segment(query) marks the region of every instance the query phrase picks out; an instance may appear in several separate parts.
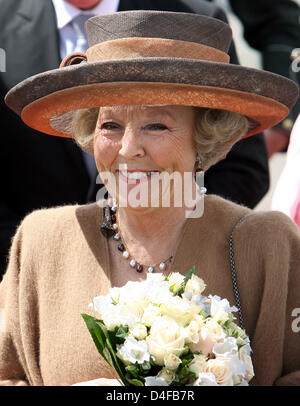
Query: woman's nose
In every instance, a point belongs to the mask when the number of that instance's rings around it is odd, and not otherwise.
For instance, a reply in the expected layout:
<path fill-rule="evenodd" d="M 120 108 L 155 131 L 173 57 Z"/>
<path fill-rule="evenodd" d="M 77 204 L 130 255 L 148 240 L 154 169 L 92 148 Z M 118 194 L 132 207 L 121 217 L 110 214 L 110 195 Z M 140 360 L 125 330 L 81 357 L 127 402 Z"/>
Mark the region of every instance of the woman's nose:
<path fill-rule="evenodd" d="M 144 156 L 145 154 L 144 148 L 142 142 L 142 137 L 139 132 L 140 131 L 130 128 L 125 128 L 124 133 L 122 137 L 121 144 L 121 149 L 119 150 L 119 154 L 125 158 L 130 159 Z"/>

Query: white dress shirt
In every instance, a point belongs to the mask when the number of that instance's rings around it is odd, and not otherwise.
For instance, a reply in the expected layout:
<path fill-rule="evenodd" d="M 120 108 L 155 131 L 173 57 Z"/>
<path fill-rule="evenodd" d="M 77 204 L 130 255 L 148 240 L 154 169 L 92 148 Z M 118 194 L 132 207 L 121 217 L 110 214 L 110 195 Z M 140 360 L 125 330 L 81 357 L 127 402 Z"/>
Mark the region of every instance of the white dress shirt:
<path fill-rule="evenodd" d="M 62 59 L 67 55 L 75 51 L 77 39 L 75 30 L 72 26 L 71 22 L 79 15 L 87 15 L 87 17 L 116 12 L 119 6 L 119 0 L 101 0 L 94 8 L 87 10 L 82 10 L 76 7 L 64 0 L 52 0 L 55 9 L 57 21 L 57 27 L 59 32 L 60 44 L 60 54 Z M 83 53 L 85 50 L 82 50 Z"/>
<path fill-rule="evenodd" d="M 87 19 L 93 16 L 104 14 L 112 13 L 117 11 L 119 6 L 119 0 L 101 0 L 94 8 L 87 10 L 82 10 L 76 7 L 64 0 L 52 0 L 55 10 L 56 15 L 57 27 L 59 33 L 60 45 L 60 55 L 62 60 L 67 55 L 75 51 L 85 52 L 88 47 L 88 44 L 86 38 L 86 34 L 82 29 L 80 33 L 73 23 L 76 18 L 81 15 L 86 15 Z M 91 180 L 94 181 L 97 171 L 93 156 L 83 151 L 83 157 Z"/>

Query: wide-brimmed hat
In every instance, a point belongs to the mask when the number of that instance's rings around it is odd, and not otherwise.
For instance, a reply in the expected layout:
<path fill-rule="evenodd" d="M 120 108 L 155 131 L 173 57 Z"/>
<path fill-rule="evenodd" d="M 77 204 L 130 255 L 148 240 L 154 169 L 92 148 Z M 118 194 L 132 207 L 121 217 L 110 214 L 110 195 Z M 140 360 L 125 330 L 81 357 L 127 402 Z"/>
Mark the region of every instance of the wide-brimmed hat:
<path fill-rule="evenodd" d="M 138 10 L 101 15 L 90 18 L 85 24 L 89 46 L 86 54 L 76 53 L 67 56 L 62 62 L 59 68 L 35 75 L 21 82 L 9 91 L 5 99 L 6 104 L 19 115 L 26 124 L 39 131 L 57 136 L 73 137 L 72 121 L 76 110 L 101 106 L 124 105 L 184 105 L 226 110 L 239 113 L 249 118 L 250 127 L 247 136 L 257 133 L 278 123 L 286 116 L 297 100 L 298 88 L 294 82 L 279 75 L 257 69 L 231 64 L 227 53 L 232 39 L 231 28 L 222 21 L 197 14 Z"/>

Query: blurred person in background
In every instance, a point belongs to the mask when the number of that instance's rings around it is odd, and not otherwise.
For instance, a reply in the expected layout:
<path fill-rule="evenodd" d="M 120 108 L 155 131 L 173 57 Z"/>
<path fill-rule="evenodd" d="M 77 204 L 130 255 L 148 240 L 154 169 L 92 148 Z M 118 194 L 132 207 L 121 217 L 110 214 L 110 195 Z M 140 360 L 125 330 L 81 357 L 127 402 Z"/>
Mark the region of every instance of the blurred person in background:
<path fill-rule="evenodd" d="M 230 6 L 232 10 L 242 22 L 244 30 L 244 37 L 250 46 L 261 52 L 262 56 L 262 69 L 279 74 L 293 80 L 299 85 L 300 81 L 299 69 L 293 72 L 292 61 L 299 58 L 300 62 L 300 27 L 299 23 L 300 15 L 300 7 L 295 1 L 291 0 L 228 0 Z M 287 118 L 275 126 L 265 131 L 265 137 L 269 159 L 275 152 L 286 152 L 289 142 L 290 133 L 294 123 L 300 111 L 300 103 L 298 99 L 298 102 Z M 188 0 L 195 3 L 198 0 Z"/>
<path fill-rule="evenodd" d="M 45 135 L 25 126 L 18 116 L 6 107 L 3 98 L 9 89 L 26 78 L 44 71 L 57 68 L 64 57 L 75 50 L 84 51 L 87 46 L 83 25 L 84 21 L 93 15 L 136 9 L 194 12 L 227 21 L 226 16 L 222 9 L 205 1 L 197 1 L 197 8 L 190 2 L 154 0 L 0 0 L 0 47 L 6 51 L 6 71 L 0 74 L 0 117 L 5 136 L 0 137 L 1 192 L 0 209 L 0 280 L 6 268 L 8 252 L 11 240 L 19 224 L 26 215 L 36 209 L 76 203 L 80 204 L 95 201 L 96 193 L 102 185 L 96 184 L 97 171 L 92 156 L 80 150 L 73 140 Z M 263 198 L 269 187 L 268 161 L 263 134 L 257 134 L 236 144 L 224 160 L 220 161 L 205 173 L 205 186 L 209 192 L 252 208 Z M 229 53 L 232 63 L 239 63 L 232 43 Z"/>
<path fill-rule="evenodd" d="M 297 224 L 299 230 L 300 232 L 300 114 L 296 121 L 291 134 L 287 155 L 286 163 L 277 183 L 273 197 L 271 206 L 272 210 L 276 210 L 281 211 L 287 215 Z"/>

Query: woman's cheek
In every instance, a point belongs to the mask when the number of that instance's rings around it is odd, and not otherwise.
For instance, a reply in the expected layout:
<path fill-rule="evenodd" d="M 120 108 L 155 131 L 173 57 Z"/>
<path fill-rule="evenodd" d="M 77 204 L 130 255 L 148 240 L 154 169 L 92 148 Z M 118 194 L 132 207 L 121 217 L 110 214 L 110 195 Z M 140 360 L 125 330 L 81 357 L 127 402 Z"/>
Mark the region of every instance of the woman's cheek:
<path fill-rule="evenodd" d="M 192 146 L 190 146 L 189 140 L 187 135 L 183 135 L 171 134 L 172 135 L 162 138 L 161 142 L 157 142 L 157 147 L 155 151 L 156 161 L 160 167 L 167 169 L 172 169 L 172 171 L 177 171 L 181 172 L 190 171 L 193 169 L 193 165 L 191 163 L 194 159 L 195 154 L 194 150 Z"/>
<path fill-rule="evenodd" d="M 145 147 L 147 154 L 150 158 L 157 166 L 157 167 L 161 168 L 165 170 L 169 170 L 174 168 L 174 163 L 176 162 L 176 158 L 174 152 L 174 147 L 176 150 L 176 146 L 174 146 L 174 141 L 169 139 L 168 137 L 157 137 L 149 139 L 149 144 Z"/>
<path fill-rule="evenodd" d="M 94 142 L 94 154 L 97 167 L 99 171 L 102 170 L 110 168 L 117 156 L 118 151 L 119 147 L 118 147 L 117 143 L 111 140 L 100 136 L 96 136 Z"/>

